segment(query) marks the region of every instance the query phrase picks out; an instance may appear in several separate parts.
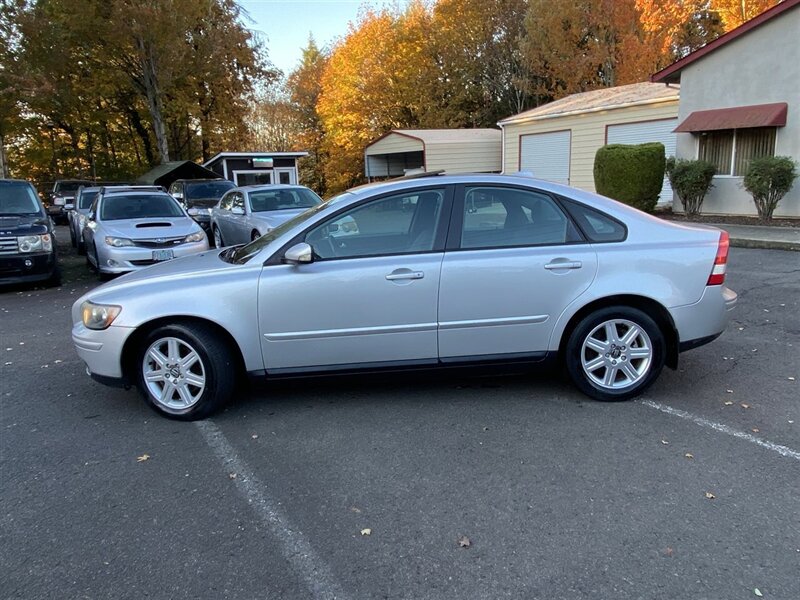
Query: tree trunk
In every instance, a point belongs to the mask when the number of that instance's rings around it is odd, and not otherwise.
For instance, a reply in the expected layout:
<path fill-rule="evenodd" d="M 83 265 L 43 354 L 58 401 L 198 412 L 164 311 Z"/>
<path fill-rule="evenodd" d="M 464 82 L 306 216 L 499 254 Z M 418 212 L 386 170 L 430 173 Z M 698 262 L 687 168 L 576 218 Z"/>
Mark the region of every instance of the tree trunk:
<path fill-rule="evenodd" d="M 9 178 L 9 173 L 5 151 L 5 143 L 4 136 L 0 134 L 0 178 Z"/>
<path fill-rule="evenodd" d="M 169 162 L 170 158 L 165 121 L 163 115 L 163 101 L 159 86 L 157 69 L 152 49 L 145 41 L 140 38 L 136 41 L 139 48 L 145 90 L 157 146 L 160 156 L 161 164 Z"/>
<path fill-rule="evenodd" d="M 151 141 L 148 133 L 143 124 L 137 108 L 131 106 L 126 109 L 130 118 L 130 122 L 142 141 L 146 161 L 149 166 L 154 166 L 155 162 Z"/>

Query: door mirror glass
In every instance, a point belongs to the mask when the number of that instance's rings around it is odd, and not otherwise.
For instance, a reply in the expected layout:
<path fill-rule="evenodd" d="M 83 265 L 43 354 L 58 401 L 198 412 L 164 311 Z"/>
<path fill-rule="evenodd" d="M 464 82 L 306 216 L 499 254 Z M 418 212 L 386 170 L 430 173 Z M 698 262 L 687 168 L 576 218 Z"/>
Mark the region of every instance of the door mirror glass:
<path fill-rule="evenodd" d="M 300 264 L 313 262 L 313 249 L 308 243 L 302 242 L 291 247 L 285 252 L 283 261 L 288 264 Z"/>

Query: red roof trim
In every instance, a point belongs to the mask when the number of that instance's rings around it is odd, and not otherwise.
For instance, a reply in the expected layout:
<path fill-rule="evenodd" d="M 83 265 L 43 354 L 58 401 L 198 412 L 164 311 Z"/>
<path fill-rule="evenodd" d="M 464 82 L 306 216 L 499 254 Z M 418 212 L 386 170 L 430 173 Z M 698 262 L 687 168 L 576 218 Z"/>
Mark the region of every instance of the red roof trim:
<path fill-rule="evenodd" d="M 692 112 L 673 132 L 695 132 L 762 127 L 776 127 L 785 126 L 787 117 L 788 103 L 774 103 L 770 104 L 755 105 L 698 111 Z"/>
<path fill-rule="evenodd" d="M 783 1 L 723 35 L 706 45 L 658 72 L 651 75 L 650 81 L 656 83 L 674 83 L 680 81 L 680 71 L 707 54 L 743 35 L 755 28 L 789 10 L 800 5 L 800 0 L 783 0 Z"/>

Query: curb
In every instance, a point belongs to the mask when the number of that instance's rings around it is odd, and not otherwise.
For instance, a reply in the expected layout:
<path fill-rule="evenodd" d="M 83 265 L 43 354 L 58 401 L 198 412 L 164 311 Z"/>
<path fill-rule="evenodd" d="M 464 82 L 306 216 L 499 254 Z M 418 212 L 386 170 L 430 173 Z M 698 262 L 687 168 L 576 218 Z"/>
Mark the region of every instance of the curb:
<path fill-rule="evenodd" d="M 764 240 L 745 238 L 738 238 L 730 237 L 730 243 L 732 247 L 737 247 L 753 249 L 767 249 L 791 251 L 800 251 L 800 243 L 787 241 L 768 240 Z"/>

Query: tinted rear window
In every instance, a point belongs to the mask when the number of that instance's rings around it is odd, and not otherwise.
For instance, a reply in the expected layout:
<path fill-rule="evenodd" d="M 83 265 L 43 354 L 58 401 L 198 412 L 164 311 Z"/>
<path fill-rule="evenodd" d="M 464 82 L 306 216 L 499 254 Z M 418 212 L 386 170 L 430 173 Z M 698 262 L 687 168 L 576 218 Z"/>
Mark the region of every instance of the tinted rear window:
<path fill-rule="evenodd" d="M 627 230 L 623 224 L 615 219 L 595 209 L 574 201 L 562 198 L 563 204 L 590 242 L 617 242 L 624 241 L 627 236 Z"/>
<path fill-rule="evenodd" d="M 233 182 L 225 180 L 197 183 L 186 182 L 184 185 L 185 193 L 187 199 L 219 199 L 226 192 L 236 186 Z"/>
<path fill-rule="evenodd" d="M 99 190 L 95 191 L 85 191 L 81 192 L 79 199 L 79 209 L 88 209 L 98 194 Z"/>
<path fill-rule="evenodd" d="M 40 213 L 41 209 L 37 196 L 30 184 L 24 182 L 8 181 L 0 181 L 0 214 L 7 215 L 16 215 Z"/>
<path fill-rule="evenodd" d="M 183 211 L 171 197 L 165 194 L 138 194 L 134 195 L 116 194 L 111 196 L 107 196 L 102 200 L 101 213 L 101 220 L 106 221 L 128 219 L 137 219 L 159 217 L 179 217 L 184 216 Z"/>
<path fill-rule="evenodd" d="M 68 192 L 75 192 L 82 186 L 89 184 L 91 182 L 81 181 L 71 181 L 69 182 L 60 182 L 56 184 L 56 191 L 61 193 Z"/>

